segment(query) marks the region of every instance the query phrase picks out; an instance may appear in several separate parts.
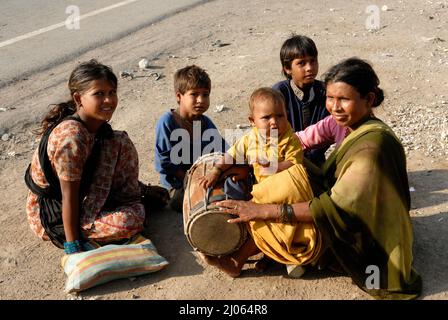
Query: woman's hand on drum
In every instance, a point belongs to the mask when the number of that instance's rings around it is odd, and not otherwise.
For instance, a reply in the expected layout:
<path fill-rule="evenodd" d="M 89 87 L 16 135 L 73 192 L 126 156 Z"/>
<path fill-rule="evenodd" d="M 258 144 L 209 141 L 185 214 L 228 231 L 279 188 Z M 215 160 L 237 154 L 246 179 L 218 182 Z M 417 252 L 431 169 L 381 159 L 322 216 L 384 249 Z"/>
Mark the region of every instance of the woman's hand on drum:
<path fill-rule="evenodd" d="M 261 207 L 267 206 L 254 203 L 250 201 L 234 200 L 225 200 L 216 203 L 216 205 L 222 213 L 226 213 L 236 215 L 239 217 L 233 219 L 229 219 L 227 222 L 231 223 L 235 223 L 244 222 L 255 220 L 264 220 L 269 217 L 264 216 L 264 210 L 260 210 Z"/>

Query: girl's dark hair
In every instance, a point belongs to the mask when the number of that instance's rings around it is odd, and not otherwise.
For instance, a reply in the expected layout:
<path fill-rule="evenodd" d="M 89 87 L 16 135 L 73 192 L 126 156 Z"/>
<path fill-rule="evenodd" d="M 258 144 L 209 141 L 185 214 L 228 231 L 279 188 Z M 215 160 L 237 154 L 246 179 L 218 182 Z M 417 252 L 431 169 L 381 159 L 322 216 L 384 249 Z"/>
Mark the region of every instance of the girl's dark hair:
<path fill-rule="evenodd" d="M 70 100 L 62 103 L 50 105 L 50 106 L 54 106 L 46 115 L 41 123 L 41 127 L 38 133 L 43 134 L 46 129 L 57 123 L 64 118 L 75 113 L 77 109 L 76 103 L 73 99 L 73 94 L 77 92 L 81 94 L 88 90 L 92 81 L 97 80 L 107 80 L 113 87 L 117 88 L 118 80 L 110 67 L 100 63 L 94 59 L 89 61 L 81 63 L 72 71 L 68 82 L 68 86 L 70 93 Z"/>
<path fill-rule="evenodd" d="M 306 36 L 302 35 L 293 35 L 285 41 L 282 46 L 280 52 L 280 58 L 282 66 L 282 74 L 289 79 L 292 77 L 286 73 L 284 68 L 291 69 L 291 64 L 294 59 L 301 58 L 308 56 L 318 58 L 318 51 L 315 44 L 313 40 Z"/>
<path fill-rule="evenodd" d="M 343 82 L 355 88 L 363 98 L 367 96 L 368 93 L 373 92 L 375 96 L 373 107 L 379 106 L 384 101 L 384 92 L 379 86 L 380 82 L 378 77 L 370 64 L 363 60 L 356 57 L 352 57 L 344 60 L 333 66 L 325 73 L 324 78 L 325 86 L 330 82 Z"/>

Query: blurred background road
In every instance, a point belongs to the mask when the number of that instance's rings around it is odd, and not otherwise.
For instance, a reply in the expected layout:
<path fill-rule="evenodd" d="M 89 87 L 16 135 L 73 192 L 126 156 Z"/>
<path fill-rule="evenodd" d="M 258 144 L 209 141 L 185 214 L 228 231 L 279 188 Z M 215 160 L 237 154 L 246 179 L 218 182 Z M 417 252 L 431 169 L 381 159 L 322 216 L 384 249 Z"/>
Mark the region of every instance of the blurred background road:
<path fill-rule="evenodd" d="M 0 88 L 16 80 L 24 78 L 33 73 L 44 70 L 60 63 L 67 61 L 88 50 L 120 38 L 173 14 L 195 5 L 207 2 L 203 0 L 121 0 L 116 1 L 110 0 L 83 1 L 65 0 L 1 0 L 0 5 Z"/>

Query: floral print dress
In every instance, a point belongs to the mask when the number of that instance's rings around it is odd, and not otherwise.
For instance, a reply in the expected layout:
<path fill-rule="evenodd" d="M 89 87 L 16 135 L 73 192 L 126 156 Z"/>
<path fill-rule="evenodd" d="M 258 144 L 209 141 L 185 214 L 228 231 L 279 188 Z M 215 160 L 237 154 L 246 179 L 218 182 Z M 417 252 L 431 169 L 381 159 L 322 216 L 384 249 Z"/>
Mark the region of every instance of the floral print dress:
<path fill-rule="evenodd" d="M 101 149 L 101 154 L 87 194 L 83 200 L 80 215 L 80 228 L 84 237 L 103 243 L 129 238 L 142 230 L 145 216 L 145 211 L 140 199 L 140 190 L 138 182 L 138 155 L 135 147 L 125 131 L 114 131 L 113 138 L 105 139 Z M 94 134 L 89 133 L 82 123 L 74 120 L 66 120 L 57 125 L 50 135 L 48 140 L 47 153 L 55 173 L 60 180 L 71 181 L 80 181 L 81 179 L 84 165 L 92 150 L 94 139 Z M 28 221 L 33 232 L 42 239 L 49 240 L 40 220 L 38 196 L 29 191 L 26 208 Z M 31 177 L 36 184 L 44 188 L 48 185 L 39 162 L 38 149 L 33 154 L 31 165 Z"/>

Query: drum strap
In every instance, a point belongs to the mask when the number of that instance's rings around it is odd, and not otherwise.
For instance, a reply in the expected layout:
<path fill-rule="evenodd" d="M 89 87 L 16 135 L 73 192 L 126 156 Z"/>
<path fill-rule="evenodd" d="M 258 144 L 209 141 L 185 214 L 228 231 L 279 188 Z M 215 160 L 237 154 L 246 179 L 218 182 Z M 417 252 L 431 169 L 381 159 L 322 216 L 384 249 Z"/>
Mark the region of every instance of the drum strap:
<path fill-rule="evenodd" d="M 225 180 L 224 186 L 221 190 L 223 194 L 219 194 L 211 196 L 211 194 L 214 189 L 212 188 L 208 188 L 204 196 L 204 200 L 199 202 L 193 207 L 190 210 L 191 213 L 196 213 L 196 211 L 205 208 L 205 210 L 210 210 L 209 205 L 216 202 L 229 199 L 242 200 L 249 200 L 250 198 L 249 196 L 238 183 L 232 182 L 231 177 L 227 177 L 226 182 Z M 251 178 L 253 177 L 249 176 L 246 183 L 252 187 Z"/>
<path fill-rule="evenodd" d="M 212 196 L 210 196 L 212 191 L 213 191 L 213 188 L 209 187 L 204 197 L 203 205 L 205 205 L 205 209 L 207 210 L 210 203 L 215 201 L 219 201 L 227 199 L 227 197 L 224 192 L 224 190 L 222 190 L 223 194 Z"/>
<path fill-rule="evenodd" d="M 209 202 L 208 204 L 215 202 L 221 201 L 229 199 L 229 198 L 226 194 L 222 194 L 220 195 L 216 195 L 209 198 Z"/>

